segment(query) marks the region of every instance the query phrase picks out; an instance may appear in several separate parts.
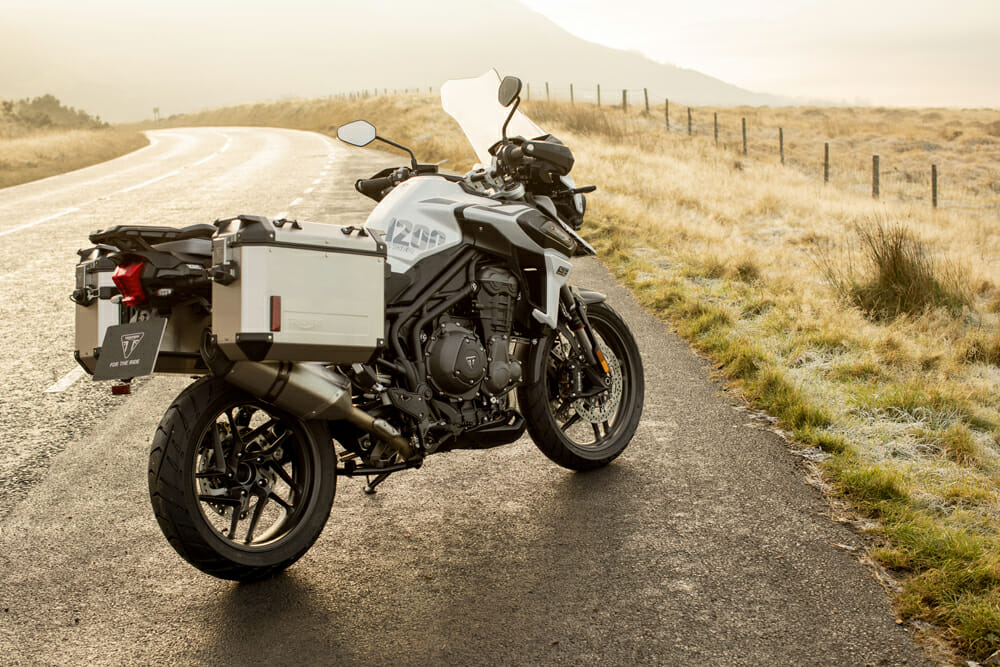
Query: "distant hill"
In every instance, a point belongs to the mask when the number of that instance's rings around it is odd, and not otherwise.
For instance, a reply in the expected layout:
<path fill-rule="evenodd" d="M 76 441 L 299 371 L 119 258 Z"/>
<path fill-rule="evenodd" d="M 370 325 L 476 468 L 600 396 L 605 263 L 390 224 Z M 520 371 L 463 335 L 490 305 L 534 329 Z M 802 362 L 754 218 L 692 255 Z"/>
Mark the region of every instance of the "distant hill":
<path fill-rule="evenodd" d="M 446 79 L 479 75 L 491 66 L 540 86 L 547 80 L 564 93 L 572 82 L 582 98 L 600 84 L 608 102 L 620 101 L 621 89 L 649 89 L 652 99 L 699 105 L 775 105 L 789 102 L 779 97 L 747 91 L 694 71 L 653 62 L 640 54 L 607 48 L 575 37 L 521 4 L 501 0 L 374 3 L 336 1 L 286 0 L 279 9 L 252 2 L 176 0 L 170 3 L 80 3 L 70 6 L 50 0 L 35 0 L 5 11 L 0 30 L 0 62 L 17 65 L 0 68 L 0 97 L 28 97 L 50 91 L 74 106 L 86 108 L 109 120 L 130 120 L 150 117 L 155 106 L 165 115 L 234 103 L 293 97 L 314 97 L 361 89 L 437 88 Z"/>

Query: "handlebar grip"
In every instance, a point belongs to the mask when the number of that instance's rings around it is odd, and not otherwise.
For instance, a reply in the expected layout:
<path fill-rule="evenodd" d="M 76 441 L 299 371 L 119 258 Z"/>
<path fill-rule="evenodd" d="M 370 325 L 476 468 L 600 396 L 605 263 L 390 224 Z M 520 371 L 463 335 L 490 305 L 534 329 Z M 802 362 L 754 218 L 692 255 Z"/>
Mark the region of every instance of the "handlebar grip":
<path fill-rule="evenodd" d="M 394 186 L 394 180 L 390 177 L 380 177 L 382 178 L 358 179 L 355 183 L 355 187 L 357 191 L 366 196 L 376 200 L 381 200 L 383 191 Z"/>

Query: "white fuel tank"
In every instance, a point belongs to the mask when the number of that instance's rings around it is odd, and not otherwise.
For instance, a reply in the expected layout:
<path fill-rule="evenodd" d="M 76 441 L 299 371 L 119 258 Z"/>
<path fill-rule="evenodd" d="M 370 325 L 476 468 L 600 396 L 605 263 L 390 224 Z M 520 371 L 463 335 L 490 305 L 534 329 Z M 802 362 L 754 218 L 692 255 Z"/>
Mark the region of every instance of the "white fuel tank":
<path fill-rule="evenodd" d="M 463 205 L 496 206 L 502 202 L 468 193 L 459 185 L 435 174 L 410 178 L 394 188 L 374 209 L 365 222 L 365 230 L 381 232 L 387 247 L 387 260 L 393 273 L 404 273 L 420 260 L 459 244 L 463 237 L 455 216 L 455 209 Z"/>

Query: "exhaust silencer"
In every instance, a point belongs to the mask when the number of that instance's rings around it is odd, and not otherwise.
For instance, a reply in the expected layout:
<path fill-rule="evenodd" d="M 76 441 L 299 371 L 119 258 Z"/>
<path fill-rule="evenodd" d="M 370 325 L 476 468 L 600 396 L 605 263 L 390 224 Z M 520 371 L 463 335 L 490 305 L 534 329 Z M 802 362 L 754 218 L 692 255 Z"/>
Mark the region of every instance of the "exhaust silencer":
<path fill-rule="evenodd" d="M 226 381 L 304 420 L 346 420 L 393 447 L 405 461 L 411 460 L 416 454 L 408 439 L 400 435 L 398 431 L 384 420 L 378 419 L 353 406 L 350 380 L 320 363 L 236 361 L 226 375 Z"/>

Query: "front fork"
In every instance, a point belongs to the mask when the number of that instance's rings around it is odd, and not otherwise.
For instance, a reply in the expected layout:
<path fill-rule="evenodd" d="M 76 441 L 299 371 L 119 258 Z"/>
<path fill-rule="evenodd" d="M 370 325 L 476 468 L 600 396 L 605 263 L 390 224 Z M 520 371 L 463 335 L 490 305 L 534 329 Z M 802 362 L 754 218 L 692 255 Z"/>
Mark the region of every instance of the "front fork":
<path fill-rule="evenodd" d="M 570 366 L 572 376 L 573 398 L 579 398 L 595 396 L 607 390 L 611 384 L 610 368 L 600 347 L 586 314 L 586 304 L 565 284 L 560 290 L 560 306 L 561 314 L 559 327 L 572 348 L 572 357 L 575 361 Z"/>

